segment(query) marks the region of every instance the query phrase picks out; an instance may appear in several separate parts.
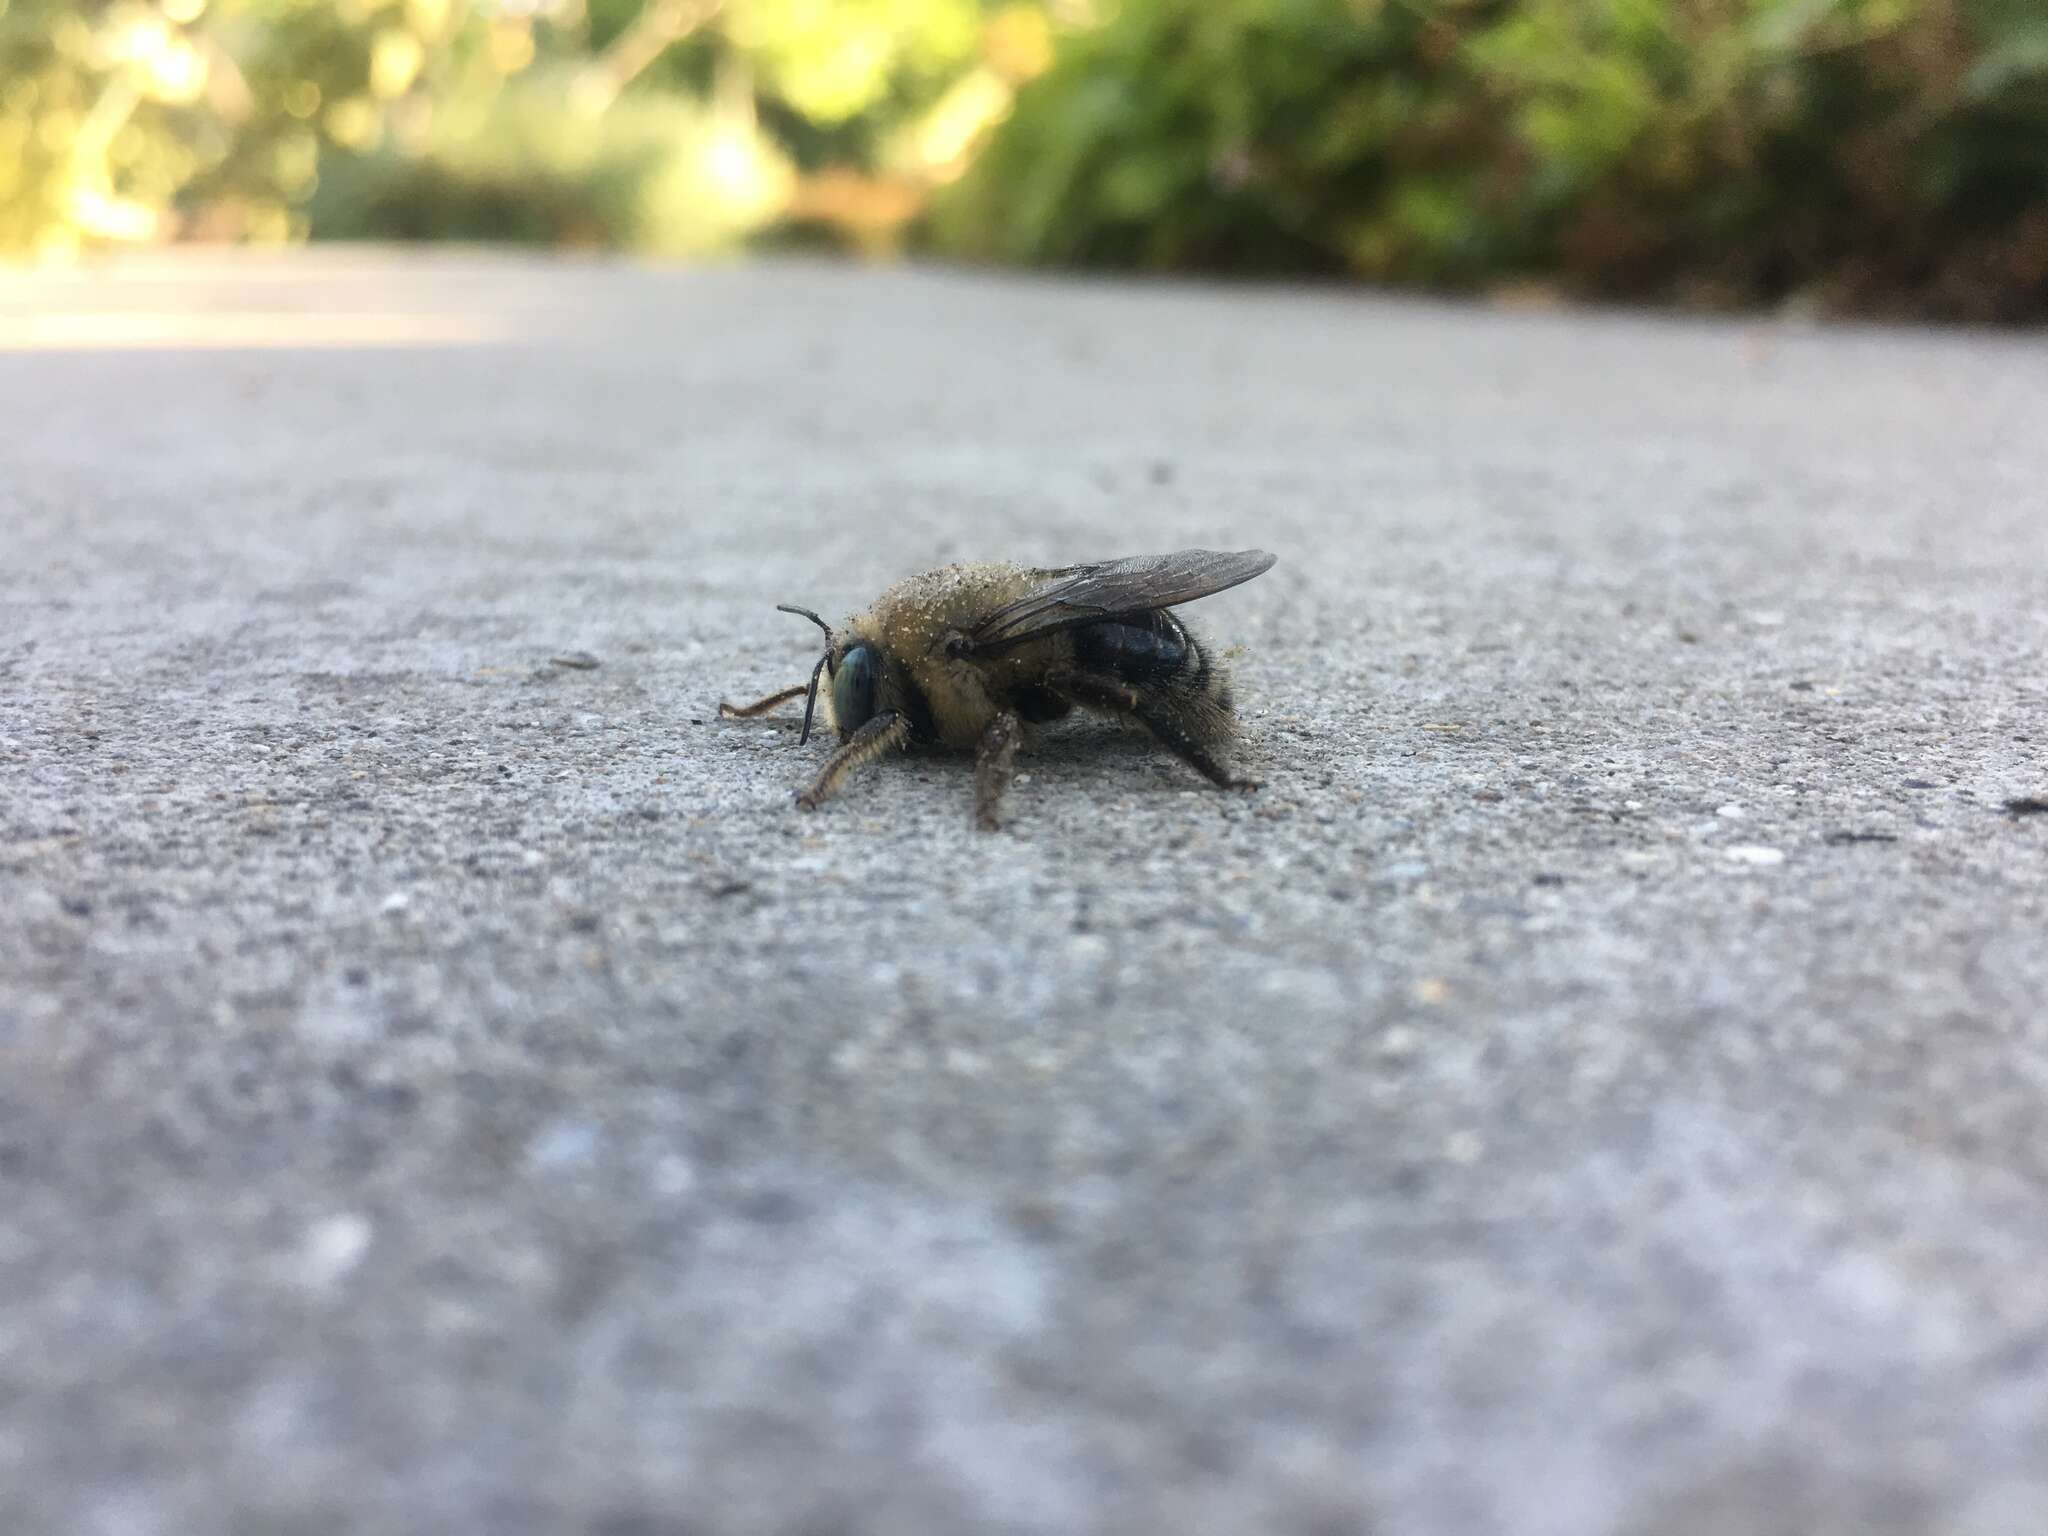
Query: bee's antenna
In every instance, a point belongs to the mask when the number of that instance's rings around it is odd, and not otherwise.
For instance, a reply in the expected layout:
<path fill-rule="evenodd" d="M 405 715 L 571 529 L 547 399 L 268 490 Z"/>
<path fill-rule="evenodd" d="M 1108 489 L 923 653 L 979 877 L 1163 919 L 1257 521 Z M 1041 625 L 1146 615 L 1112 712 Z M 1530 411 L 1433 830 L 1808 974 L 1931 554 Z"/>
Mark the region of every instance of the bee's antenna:
<path fill-rule="evenodd" d="M 805 715 L 799 745 L 807 744 L 814 713 L 820 671 L 836 677 L 835 656 L 838 648 L 836 638 L 830 626 L 813 611 L 799 606 L 778 604 L 776 610 L 807 618 L 822 630 L 827 640 L 827 650 L 813 669 L 807 691 Z"/>
<path fill-rule="evenodd" d="M 836 649 L 836 639 L 830 626 L 814 612 L 802 607 L 791 605 L 776 605 L 778 611 L 805 617 L 818 626 L 825 634 L 828 644 L 828 649 Z"/>
<path fill-rule="evenodd" d="M 812 726 L 813 714 L 817 696 L 819 676 L 831 658 L 830 650 L 820 657 L 811 674 L 806 695 L 806 707 L 799 745 L 807 744 L 809 734 Z"/>

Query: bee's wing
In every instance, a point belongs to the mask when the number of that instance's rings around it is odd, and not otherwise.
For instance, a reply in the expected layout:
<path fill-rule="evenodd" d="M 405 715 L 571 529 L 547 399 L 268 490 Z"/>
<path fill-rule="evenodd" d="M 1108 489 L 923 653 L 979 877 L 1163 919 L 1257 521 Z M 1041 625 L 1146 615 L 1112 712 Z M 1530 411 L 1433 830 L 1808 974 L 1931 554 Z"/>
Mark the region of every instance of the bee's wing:
<path fill-rule="evenodd" d="M 1166 555 L 1130 558 L 1045 572 L 1045 584 L 986 615 L 966 637 L 976 651 L 1000 650 L 1039 636 L 1119 614 L 1143 612 L 1181 605 L 1247 581 L 1271 568 L 1277 557 L 1260 549 L 1232 552 L 1185 550 Z"/>

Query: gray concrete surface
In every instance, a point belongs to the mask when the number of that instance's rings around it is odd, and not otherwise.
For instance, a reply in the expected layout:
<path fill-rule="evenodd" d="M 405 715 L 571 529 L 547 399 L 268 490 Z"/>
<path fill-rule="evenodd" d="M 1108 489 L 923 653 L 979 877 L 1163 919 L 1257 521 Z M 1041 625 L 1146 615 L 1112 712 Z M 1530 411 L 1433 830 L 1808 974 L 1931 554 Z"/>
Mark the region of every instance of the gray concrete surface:
<path fill-rule="evenodd" d="M 2048 353 L 2040 339 L 1477 309 L 1328 292 L 1093 284 L 783 266 L 690 272 L 476 256 L 194 257 L 0 285 L 0 1475 L 11 1533 L 1317 1533 L 1707 1536 L 2048 1530 L 2048 818 L 2004 808 L 2048 788 Z M 845 613 L 899 575 L 958 556 L 1064 562 L 1192 544 L 1271 547 L 1282 565 L 1198 613 L 1239 662 L 1258 797 L 1223 797 L 1118 731 L 1083 726 L 1043 742 L 1001 835 L 975 835 L 959 761 L 892 763 L 811 819 L 788 799 L 823 754 L 785 723 L 720 723 L 714 704 L 800 678 L 815 638 L 778 600 Z"/>

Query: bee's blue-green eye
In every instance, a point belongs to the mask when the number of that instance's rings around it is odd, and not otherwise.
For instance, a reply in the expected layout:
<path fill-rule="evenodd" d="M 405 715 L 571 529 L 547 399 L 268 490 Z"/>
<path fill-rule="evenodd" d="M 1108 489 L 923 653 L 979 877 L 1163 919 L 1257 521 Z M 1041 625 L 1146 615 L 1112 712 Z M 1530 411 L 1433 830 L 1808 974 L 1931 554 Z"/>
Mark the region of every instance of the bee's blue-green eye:
<path fill-rule="evenodd" d="M 849 733 L 866 723 L 875 712 L 875 691 L 880 670 L 879 659 L 873 647 L 863 643 L 852 646 L 840 660 L 832 684 L 832 701 L 836 725 L 842 734 Z"/>

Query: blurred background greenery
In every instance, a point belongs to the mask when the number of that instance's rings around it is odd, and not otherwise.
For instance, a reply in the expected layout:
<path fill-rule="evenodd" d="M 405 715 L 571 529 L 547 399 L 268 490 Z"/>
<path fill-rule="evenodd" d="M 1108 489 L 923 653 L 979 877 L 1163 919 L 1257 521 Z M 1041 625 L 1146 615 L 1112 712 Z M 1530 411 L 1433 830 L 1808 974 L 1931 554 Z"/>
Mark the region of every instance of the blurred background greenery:
<path fill-rule="evenodd" d="M 2048 0 L 102 0 L 0 0 L 0 251 L 39 257 L 164 240 L 462 239 L 684 254 L 789 242 L 1027 263 L 1193 272 L 1325 274 L 1431 287 L 1648 299 L 1714 307 L 1791 302 L 1827 309 L 1993 320 L 2048 319 Z"/>

